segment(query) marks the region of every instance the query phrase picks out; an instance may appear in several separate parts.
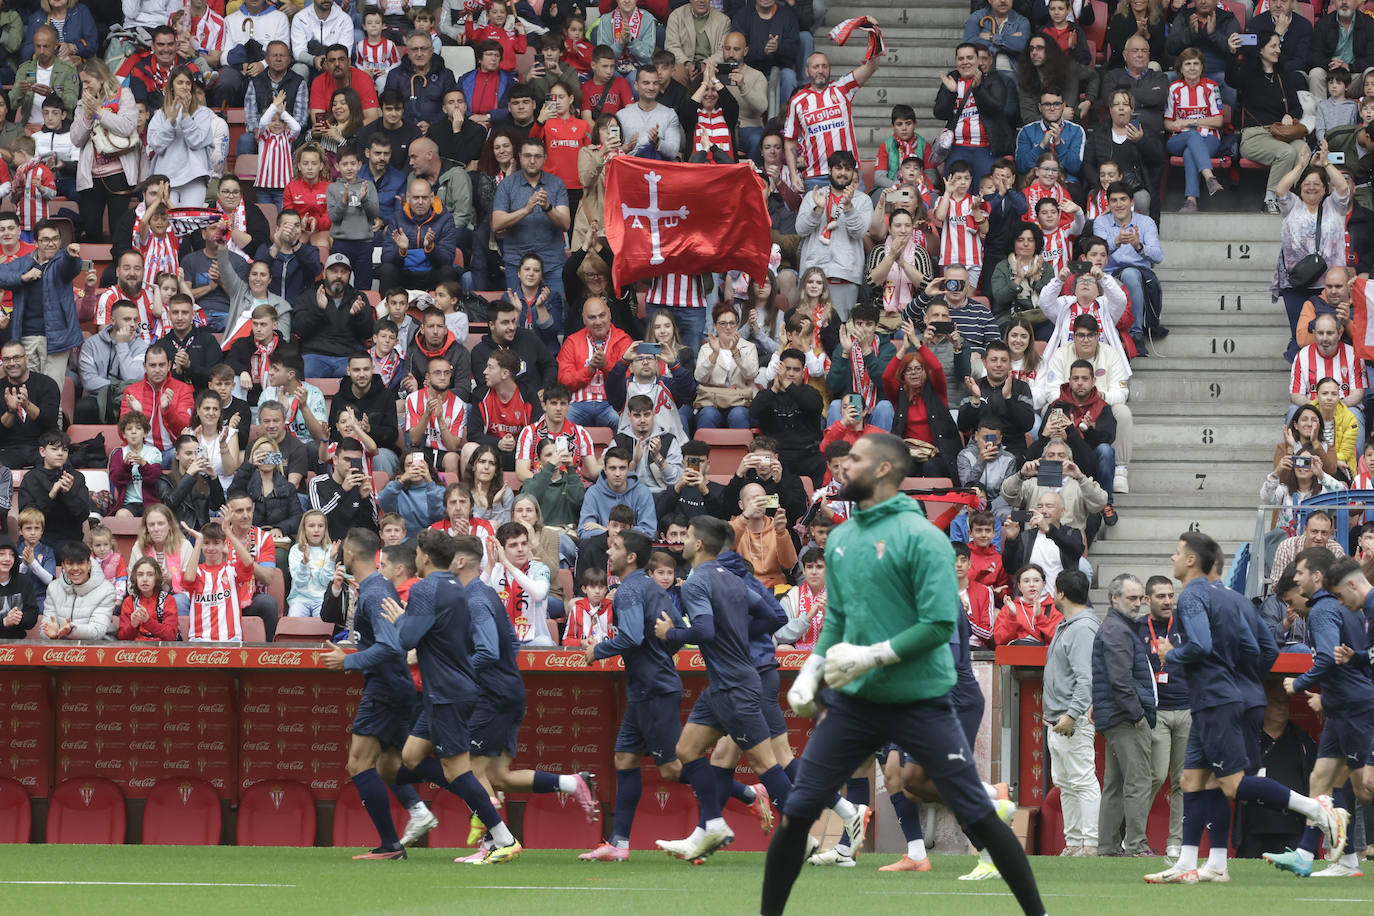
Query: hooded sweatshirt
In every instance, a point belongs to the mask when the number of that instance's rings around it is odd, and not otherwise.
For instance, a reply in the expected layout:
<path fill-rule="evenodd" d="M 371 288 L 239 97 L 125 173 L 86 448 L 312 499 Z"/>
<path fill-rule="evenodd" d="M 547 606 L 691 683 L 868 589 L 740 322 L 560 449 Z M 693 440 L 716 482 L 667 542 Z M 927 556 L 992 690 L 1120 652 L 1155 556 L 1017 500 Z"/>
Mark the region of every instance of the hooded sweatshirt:
<path fill-rule="evenodd" d="M 1093 648 L 1100 622 L 1091 609 L 1085 609 L 1067 618 L 1058 626 L 1048 649 L 1045 666 L 1042 698 L 1045 715 L 1052 723 L 1066 713 L 1082 725 L 1085 714 L 1092 704 L 1092 664 Z"/>
<path fill-rule="evenodd" d="M 113 635 L 114 615 L 119 600 L 114 588 L 105 578 L 98 563 L 92 562 L 89 578 L 80 585 L 73 585 L 65 573 L 61 573 L 49 584 L 45 611 L 46 617 L 60 623 L 70 620 L 73 626 L 67 638 L 75 640 L 107 640 Z"/>
<path fill-rule="evenodd" d="M 611 509 L 618 505 L 627 505 L 635 511 L 636 517 L 635 529 L 642 532 L 651 539 L 655 537 L 657 529 L 657 518 L 652 495 L 646 486 L 640 484 L 636 474 L 627 474 L 627 485 L 624 493 L 616 493 L 609 487 L 604 470 L 587 490 L 583 502 L 578 524 L 578 533 L 581 538 L 597 532 L 588 529 L 589 522 L 605 526 Z"/>

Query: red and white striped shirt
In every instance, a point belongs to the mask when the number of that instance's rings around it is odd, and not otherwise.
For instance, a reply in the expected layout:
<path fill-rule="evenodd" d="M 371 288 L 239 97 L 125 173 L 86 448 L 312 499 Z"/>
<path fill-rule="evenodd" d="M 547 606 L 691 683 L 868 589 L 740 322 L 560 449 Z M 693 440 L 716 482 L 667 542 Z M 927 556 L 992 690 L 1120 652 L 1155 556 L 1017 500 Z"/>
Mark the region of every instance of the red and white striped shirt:
<path fill-rule="evenodd" d="M 1337 352 L 1331 357 L 1321 356 L 1316 345 L 1312 344 L 1300 350 L 1292 365 L 1290 393 L 1303 395 L 1310 399 L 1315 397 L 1318 384 L 1322 378 L 1333 378 L 1340 384 L 1342 397 L 1348 397 L 1353 389 L 1367 389 L 1367 375 L 1363 362 L 1356 358 L 1353 347 L 1349 344 L 1341 344 Z"/>
<path fill-rule="evenodd" d="M 55 178 L 51 170 L 36 158 L 18 167 L 14 179 L 15 188 L 19 191 L 17 206 L 21 228 L 26 231 L 32 231 L 37 222 L 48 218 L 49 210 L 49 200 L 56 196 Z"/>
<path fill-rule="evenodd" d="M 941 235 L 941 266 L 958 264 L 969 267 L 982 265 L 983 245 L 977 229 L 972 227 L 973 196 L 969 195 L 957 200 L 946 195 L 942 199 L 948 200 L 948 207 Z"/>
<path fill-rule="evenodd" d="M 589 433 L 585 428 L 565 418 L 562 428 L 558 434 L 552 434 L 544 417 L 534 423 L 526 426 L 519 432 L 515 460 L 528 460 L 531 464 L 531 470 L 537 472 L 540 467 L 537 450 L 540 442 L 545 439 L 551 439 L 561 443 L 572 457 L 574 466 L 580 466 L 584 458 L 594 453 L 594 446 Z"/>
<path fill-rule="evenodd" d="M 440 407 L 432 421 L 429 421 L 426 430 L 425 445 L 440 451 L 447 450 L 440 434 L 440 429 L 446 429 L 453 435 L 463 439 L 467 420 L 467 405 L 450 390 L 441 395 Z M 407 432 L 426 422 L 425 418 L 428 398 L 428 388 L 421 387 L 406 398 L 406 428 Z"/>
<path fill-rule="evenodd" d="M 703 308 L 707 305 L 704 295 L 704 285 L 697 276 L 678 273 L 667 273 L 653 278 L 651 286 L 646 298 L 646 302 L 655 305 L 688 308 Z"/>
<path fill-rule="evenodd" d="M 1044 232 L 1044 247 L 1042 253 L 1043 260 L 1052 267 L 1056 274 L 1067 266 L 1072 257 L 1072 242 L 1076 235 L 1071 236 L 1062 224 L 1052 231 Z"/>
<path fill-rule="evenodd" d="M 828 174 L 827 160 L 831 154 L 841 149 L 856 152 L 858 148 L 852 121 L 852 101 L 860 86 L 852 71 L 819 91 L 809 86 L 798 91 L 791 99 L 783 132 L 785 137 L 798 143 L 801 149 L 804 177 L 816 177 Z"/>
<path fill-rule="evenodd" d="M 1099 216 L 1107 211 L 1107 193 L 1104 189 L 1099 191 L 1089 196 L 1086 207 L 1085 222 L 1090 224 Z"/>
<path fill-rule="evenodd" d="M 713 146 L 731 152 L 733 148 L 729 127 L 721 110 L 718 108 L 710 112 L 698 111 L 694 141 L 694 150 L 708 153 Z"/>
<path fill-rule="evenodd" d="M 383 36 L 376 45 L 370 44 L 366 37 L 357 43 L 354 54 L 355 64 L 374 78 L 387 73 L 400 63 L 400 53 L 394 42 Z"/>
<path fill-rule="evenodd" d="M 225 20 L 223 16 L 211 9 L 207 9 L 206 14 L 198 20 L 191 20 L 191 32 L 197 47 L 203 51 L 223 51 L 225 32 Z"/>
<path fill-rule="evenodd" d="M 144 259 L 144 268 L 143 279 L 145 284 L 152 284 L 161 273 L 177 274 L 179 262 L 178 242 L 169 230 L 163 237 L 158 237 L 150 235 L 147 240 L 139 249 Z"/>
<path fill-rule="evenodd" d="M 239 582 L 239 599 L 245 607 L 251 602 L 255 594 L 263 594 L 269 590 L 268 584 L 258 581 L 253 575 L 253 562 L 275 566 L 275 544 L 269 531 L 256 526 L 250 526 L 247 534 L 242 540 L 251 553 L 249 557 L 240 557 L 231 542 L 227 546 L 230 561 L 235 565 Z"/>
<path fill-rule="evenodd" d="M 192 587 L 187 639 L 191 641 L 221 641 L 242 642 L 241 605 L 236 571 L 233 564 L 227 561 L 216 566 L 201 564 L 198 568 L 197 577 Z"/>
<path fill-rule="evenodd" d="M 1196 87 L 1191 87 L 1182 80 L 1177 80 L 1170 85 L 1163 118 L 1167 120 L 1184 120 L 1222 115 L 1222 108 L 1218 84 L 1204 76 Z M 1216 135 L 1217 131 L 1212 128 L 1200 128 L 1198 132 L 1200 136 Z"/>
<path fill-rule="evenodd" d="M 990 143 L 987 133 L 984 129 L 977 108 L 976 100 L 971 98 L 965 103 L 965 96 L 972 92 L 974 87 L 971 80 L 957 79 L 955 107 L 958 112 L 958 119 L 954 128 L 954 145 L 966 147 L 988 147 Z"/>
<path fill-rule="evenodd" d="M 257 188 L 282 189 L 293 179 L 292 141 L 299 133 L 288 124 L 285 131 L 278 133 L 263 129 L 258 132 L 259 148 L 258 175 L 256 181 Z"/>
<path fill-rule="evenodd" d="M 153 309 L 152 285 L 144 285 L 134 304 L 138 307 L 139 317 L 138 331 L 141 338 L 150 343 L 154 341 L 165 334 L 164 323 L 162 317 L 154 318 Z M 114 304 L 127 298 L 117 285 L 107 289 L 101 294 L 96 307 L 96 325 L 103 327 L 111 321 L 110 310 Z"/>

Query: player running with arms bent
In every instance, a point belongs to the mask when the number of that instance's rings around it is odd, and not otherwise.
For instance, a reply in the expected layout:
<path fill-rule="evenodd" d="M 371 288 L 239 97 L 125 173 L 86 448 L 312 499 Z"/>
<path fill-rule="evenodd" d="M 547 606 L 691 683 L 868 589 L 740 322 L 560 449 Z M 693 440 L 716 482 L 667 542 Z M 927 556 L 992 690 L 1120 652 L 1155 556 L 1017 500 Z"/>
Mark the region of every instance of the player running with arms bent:
<path fill-rule="evenodd" d="M 1025 913 L 1040 916 L 1045 912 L 1027 858 L 1011 829 L 1000 819 L 979 778 L 970 747 L 948 697 L 957 680 L 949 645 L 960 609 L 953 551 L 947 538 L 925 518 L 918 504 L 898 491 L 910 460 L 903 441 L 888 434 L 869 434 L 858 439 L 847 458 L 841 498 L 857 502 L 858 510 L 831 534 L 827 546 L 827 614 L 818 643 L 787 696 L 797 715 L 815 716 L 822 672 L 829 686 L 819 696 L 826 709 L 804 751 L 797 785 L 782 807 L 783 819 L 767 851 L 761 911 L 766 916 L 782 913 L 802 864 L 810 827 L 858 763 L 891 739 L 921 766 L 970 836 L 988 851 Z"/>

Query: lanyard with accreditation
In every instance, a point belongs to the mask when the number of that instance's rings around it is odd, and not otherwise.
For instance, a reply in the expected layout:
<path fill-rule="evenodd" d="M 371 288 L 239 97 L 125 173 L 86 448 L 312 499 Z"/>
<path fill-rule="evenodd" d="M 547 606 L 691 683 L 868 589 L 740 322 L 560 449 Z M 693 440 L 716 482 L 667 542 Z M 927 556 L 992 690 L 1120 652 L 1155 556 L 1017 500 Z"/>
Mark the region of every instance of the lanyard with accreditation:
<path fill-rule="evenodd" d="M 1164 658 L 1160 658 L 1160 662 L 1161 670 L 1155 673 L 1155 679 L 1157 684 L 1165 684 L 1169 683 L 1169 675 L 1167 671 L 1162 670 L 1166 663 Z M 1153 617 L 1147 614 L 1147 624 L 1149 628 L 1151 637 L 1151 651 L 1159 654 L 1155 648 L 1157 638 L 1153 622 Z M 1166 630 L 1165 637 L 1168 638 L 1171 633 L 1173 621 L 1173 617 L 1171 615 Z"/>

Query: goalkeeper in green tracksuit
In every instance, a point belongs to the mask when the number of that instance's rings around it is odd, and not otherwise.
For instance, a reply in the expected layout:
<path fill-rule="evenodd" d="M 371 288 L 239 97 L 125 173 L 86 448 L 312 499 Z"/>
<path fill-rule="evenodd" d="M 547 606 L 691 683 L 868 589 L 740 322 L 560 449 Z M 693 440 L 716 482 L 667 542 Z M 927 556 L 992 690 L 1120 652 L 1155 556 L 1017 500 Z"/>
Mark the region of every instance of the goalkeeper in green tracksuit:
<path fill-rule="evenodd" d="M 831 534 L 826 547 L 828 607 L 819 640 L 787 696 L 798 716 L 814 717 L 819 700 L 825 710 L 804 750 L 798 779 L 784 807 L 782 823 L 768 848 L 761 911 L 766 916 L 782 913 L 802 864 L 810 827 L 857 766 L 886 742 L 894 742 L 919 766 L 972 839 L 987 850 L 1026 914 L 1045 913 L 1028 860 L 1010 828 L 1000 819 L 976 771 L 973 754 L 947 696 L 957 680 L 949 645 L 960 608 L 953 550 L 945 535 L 927 520 L 916 502 L 898 491 L 910 462 L 905 443 L 890 434 L 868 434 L 857 441 L 848 455 L 841 498 L 857 502 L 857 511 Z M 818 693 L 823 674 L 828 687 Z"/>

